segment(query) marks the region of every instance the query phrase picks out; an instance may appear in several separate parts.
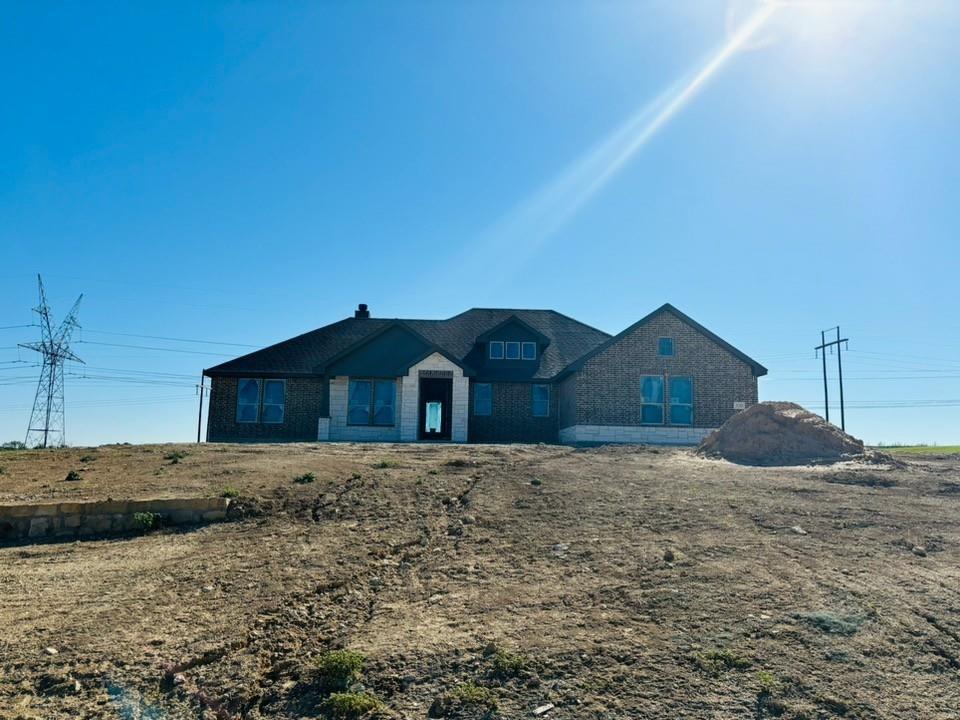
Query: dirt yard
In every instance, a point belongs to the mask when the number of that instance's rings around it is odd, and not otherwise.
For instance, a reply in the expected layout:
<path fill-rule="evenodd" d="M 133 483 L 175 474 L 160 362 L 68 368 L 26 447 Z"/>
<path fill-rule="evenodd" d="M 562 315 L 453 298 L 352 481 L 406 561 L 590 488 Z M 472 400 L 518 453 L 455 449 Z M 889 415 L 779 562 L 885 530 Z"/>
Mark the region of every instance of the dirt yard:
<path fill-rule="evenodd" d="M 753 468 L 697 457 L 687 450 L 639 448 L 574 449 L 550 446 L 400 446 L 331 444 L 282 446 L 115 446 L 92 449 L 0 453 L 0 503 L 52 500 L 219 495 L 228 486 L 239 491 L 246 519 L 193 529 L 98 541 L 0 547 L 0 719 L 111 718 L 154 720 L 329 717 L 338 712 L 316 660 L 341 647 L 363 654 L 366 666 L 349 690 L 380 699 L 385 717 L 514 718 L 889 718 L 927 720 L 960 717 L 960 457 L 911 457 L 905 468 L 848 464 L 821 467 Z"/>

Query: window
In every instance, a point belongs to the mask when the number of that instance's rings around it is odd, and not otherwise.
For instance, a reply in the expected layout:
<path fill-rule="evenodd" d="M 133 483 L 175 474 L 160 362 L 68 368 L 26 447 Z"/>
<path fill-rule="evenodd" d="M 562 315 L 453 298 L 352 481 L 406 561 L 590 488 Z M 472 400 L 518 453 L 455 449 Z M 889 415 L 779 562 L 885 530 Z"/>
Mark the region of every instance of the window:
<path fill-rule="evenodd" d="M 489 358 L 496 360 L 503 359 L 504 355 L 504 345 L 503 341 L 491 341 L 489 344 Z"/>
<path fill-rule="evenodd" d="M 483 416 L 488 416 L 492 414 L 492 385 L 488 383 L 479 383 L 474 385 L 474 415 Z"/>
<path fill-rule="evenodd" d="M 255 423 L 259 421 L 260 399 L 260 385 L 261 381 L 258 379 L 242 379 L 238 379 L 236 421 L 239 423 Z"/>
<path fill-rule="evenodd" d="M 368 379 L 358 380 L 351 379 L 349 383 L 347 417 L 347 425 L 395 425 L 395 410 L 396 388 L 394 380 L 372 380 Z"/>
<path fill-rule="evenodd" d="M 505 343 L 506 349 L 506 360 L 516 360 L 520 359 L 520 350 L 521 342 L 509 341 Z"/>
<path fill-rule="evenodd" d="M 533 417 L 548 417 L 550 414 L 550 389 L 549 385 L 536 384 L 532 386 L 532 395 Z"/>
<path fill-rule="evenodd" d="M 692 377 L 670 377 L 670 423 L 677 425 L 693 425 L 693 388 Z"/>
<path fill-rule="evenodd" d="M 536 343 L 532 342 L 522 342 L 522 360 L 535 360 L 537 353 L 537 347 Z"/>
<path fill-rule="evenodd" d="M 665 357 L 672 357 L 674 354 L 674 342 L 672 338 L 666 337 L 660 337 L 658 344 L 658 355 Z"/>
<path fill-rule="evenodd" d="M 648 424 L 664 424 L 664 414 L 663 401 L 664 397 L 663 378 L 659 376 L 643 376 L 641 380 L 641 423 Z"/>
<path fill-rule="evenodd" d="M 264 380 L 263 387 L 262 416 L 262 422 L 276 424 L 283 423 L 284 419 L 285 395 L 285 380 Z"/>

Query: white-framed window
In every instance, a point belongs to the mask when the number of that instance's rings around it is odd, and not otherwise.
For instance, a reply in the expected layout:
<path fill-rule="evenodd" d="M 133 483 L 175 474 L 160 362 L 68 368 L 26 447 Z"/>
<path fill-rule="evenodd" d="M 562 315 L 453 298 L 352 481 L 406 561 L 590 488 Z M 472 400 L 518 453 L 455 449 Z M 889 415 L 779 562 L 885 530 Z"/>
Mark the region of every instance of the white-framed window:
<path fill-rule="evenodd" d="M 280 424 L 284 422 L 285 406 L 285 380 L 267 379 L 263 383 L 263 396 L 261 408 L 261 422 L 271 424 Z"/>
<path fill-rule="evenodd" d="M 507 341 L 505 344 L 505 358 L 508 360 L 516 360 L 520 359 L 521 353 L 521 343 L 517 341 Z"/>
<path fill-rule="evenodd" d="M 535 360 L 537 356 L 537 344 L 534 342 L 522 342 L 522 360 Z"/>
<path fill-rule="evenodd" d="M 659 375 L 647 375 L 641 377 L 641 424 L 664 424 L 664 384 L 663 377 Z"/>
<path fill-rule="evenodd" d="M 237 396 L 236 423 L 257 423 L 260 418 L 260 396 L 261 380 L 253 378 L 240 378 L 237 382 Z"/>
<path fill-rule="evenodd" d="M 495 360 L 499 360 L 504 358 L 504 341 L 489 341 L 489 358 Z"/>
<path fill-rule="evenodd" d="M 534 384 L 532 387 L 532 413 L 534 417 L 548 417 L 550 414 L 550 386 L 545 384 Z"/>
<path fill-rule="evenodd" d="M 693 425 L 693 377 L 678 377 L 669 378 L 670 424 L 675 425 Z"/>
<path fill-rule="evenodd" d="M 674 354 L 674 342 L 673 338 L 667 337 L 660 337 L 658 340 L 658 355 L 662 357 L 672 357 Z"/>
<path fill-rule="evenodd" d="M 488 416 L 492 414 L 492 385 L 489 383 L 476 383 L 474 386 L 474 415 L 483 416 Z"/>
<path fill-rule="evenodd" d="M 347 425 L 367 425 L 390 426 L 395 425 L 396 384 L 394 379 L 356 379 L 350 378 L 348 392 Z"/>

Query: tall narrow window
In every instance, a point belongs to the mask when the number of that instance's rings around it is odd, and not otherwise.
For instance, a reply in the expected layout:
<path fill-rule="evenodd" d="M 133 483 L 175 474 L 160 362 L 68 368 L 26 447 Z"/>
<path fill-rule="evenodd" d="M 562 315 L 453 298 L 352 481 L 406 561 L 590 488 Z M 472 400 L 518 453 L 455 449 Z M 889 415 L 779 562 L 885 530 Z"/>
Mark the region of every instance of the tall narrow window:
<path fill-rule="evenodd" d="M 495 360 L 503 359 L 504 355 L 504 345 L 503 341 L 489 341 L 489 358 Z"/>
<path fill-rule="evenodd" d="M 535 360 L 537 353 L 537 346 L 535 342 L 522 342 L 522 360 Z"/>
<path fill-rule="evenodd" d="M 276 424 L 283 423 L 284 419 L 285 397 L 285 380 L 278 380 L 266 379 L 264 383 L 262 410 L 262 422 Z"/>
<path fill-rule="evenodd" d="M 374 395 L 373 425 L 393 425 L 395 416 L 395 380 L 378 380 L 375 382 Z"/>
<path fill-rule="evenodd" d="M 259 421 L 260 398 L 260 379 L 255 379 L 242 378 L 238 380 L 237 393 L 237 398 L 236 421 L 239 423 L 255 423 Z"/>
<path fill-rule="evenodd" d="M 347 423 L 353 425 L 366 425 L 370 424 L 370 406 L 372 395 L 372 383 L 368 380 L 350 380 L 349 385 L 347 419 Z"/>
<path fill-rule="evenodd" d="M 641 422 L 645 424 L 664 424 L 664 410 L 663 406 L 664 396 L 663 377 L 650 375 L 641 377 Z"/>
<path fill-rule="evenodd" d="M 665 357 L 672 357 L 674 354 L 674 342 L 672 338 L 666 337 L 660 337 L 658 343 L 658 355 Z"/>
<path fill-rule="evenodd" d="M 492 385 L 488 383 L 478 383 L 474 385 L 474 415 L 483 416 L 488 416 L 492 414 Z"/>
<path fill-rule="evenodd" d="M 507 360 L 516 360 L 520 359 L 521 343 L 514 341 L 505 341 L 506 357 Z"/>
<path fill-rule="evenodd" d="M 536 384 L 532 386 L 532 395 L 533 417 L 548 417 L 550 413 L 550 385 Z"/>
<path fill-rule="evenodd" d="M 669 394 L 670 402 L 670 423 L 676 425 L 693 425 L 693 382 L 691 377 L 671 377 Z"/>

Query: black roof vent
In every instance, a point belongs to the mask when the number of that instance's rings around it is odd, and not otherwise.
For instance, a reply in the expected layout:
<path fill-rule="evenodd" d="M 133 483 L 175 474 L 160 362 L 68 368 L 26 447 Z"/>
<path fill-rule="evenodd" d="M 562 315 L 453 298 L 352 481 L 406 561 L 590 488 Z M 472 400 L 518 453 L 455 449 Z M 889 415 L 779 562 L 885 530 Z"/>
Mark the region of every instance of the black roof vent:
<path fill-rule="evenodd" d="M 364 303 L 360 303 L 354 315 L 355 318 L 370 318 L 370 313 L 368 309 L 368 305 Z"/>

